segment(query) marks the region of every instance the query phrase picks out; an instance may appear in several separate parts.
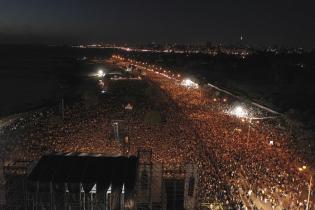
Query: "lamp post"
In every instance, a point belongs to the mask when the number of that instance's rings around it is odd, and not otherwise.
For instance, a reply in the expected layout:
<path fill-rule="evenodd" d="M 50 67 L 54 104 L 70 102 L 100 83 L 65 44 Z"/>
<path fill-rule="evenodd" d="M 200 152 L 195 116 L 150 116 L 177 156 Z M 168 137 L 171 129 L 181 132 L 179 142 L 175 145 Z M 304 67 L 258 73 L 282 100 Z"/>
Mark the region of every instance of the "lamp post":
<path fill-rule="evenodd" d="M 308 191 L 308 195 L 307 202 L 306 210 L 309 210 L 309 204 L 311 191 L 312 183 L 312 176 L 311 174 L 310 179 Z"/>
<path fill-rule="evenodd" d="M 228 113 L 242 119 L 242 120 L 244 123 L 246 118 L 247 119 L 249 120 L 247 136 L 247 145 L 249 142 L 250 134 L 251 130 L 251 126 L 252 120 L 258 120 L 273 119 L 277 118 L 276 116 L 262 117 L 251 117 L 251 115 L 247 109 L 241 106 L 236 106 L 233 110 Z"/>
<path fill-rule="evenodd" d="M 234 115 L 239 118 L 248 118 L 249 120 L 248 128 L 247 139 L 247 145 L 249 142 L 250 135 L 251 125 L 250 127 L 251 123 L 251 122 L 253 118 L 249 117 L 248 114 L 247 110 L 241 106 L 238 106 L 234 108 L 231 112 L 232 115 Z M 242 120 L 243 122 L 243 119 Z"/>
<path fill-rule="evenodd" d="M 249 118 L 248 129 L 247 141 L 247 145 L 249 143 L 250 133 L 251 128 L 251 124 L 252 118 Z"/>
<path fill-rule="evenodd" d="M 308 189 L 308 195 L 307 199 L 306 210 L 309 210 L 310 197 L 311 193 L 312 185 L 312 173 L 310 173 L 310 177 Z M 304 172 L 307 168 L 307 166 L 303 165 L 305 166 L 303 166 L 297 169 L 301 172 Z"/>

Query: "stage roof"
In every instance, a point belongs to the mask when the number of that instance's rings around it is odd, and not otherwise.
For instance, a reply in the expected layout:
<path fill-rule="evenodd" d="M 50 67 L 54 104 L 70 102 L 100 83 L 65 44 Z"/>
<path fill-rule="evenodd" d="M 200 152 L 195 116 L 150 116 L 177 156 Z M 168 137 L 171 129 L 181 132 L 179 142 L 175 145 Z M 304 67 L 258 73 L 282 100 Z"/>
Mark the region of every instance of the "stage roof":
<path fill-rule="evenodd" d="M 29 181 L 49 182 L 58 183 L 70 183 L 95 184 L 119 186 L 125 185 L 125 188 L 133 189 L 135 184 L 136 175 L 138 162 L 138 158 L 135 156 L 119 156 L 115 157 L 109 156 L 103 156 L 83 154 L 78 153 L 76 154 L 58 154 L 46 155 L 41 158 L 38 163 L 32 171 L 28 178 Z"/>

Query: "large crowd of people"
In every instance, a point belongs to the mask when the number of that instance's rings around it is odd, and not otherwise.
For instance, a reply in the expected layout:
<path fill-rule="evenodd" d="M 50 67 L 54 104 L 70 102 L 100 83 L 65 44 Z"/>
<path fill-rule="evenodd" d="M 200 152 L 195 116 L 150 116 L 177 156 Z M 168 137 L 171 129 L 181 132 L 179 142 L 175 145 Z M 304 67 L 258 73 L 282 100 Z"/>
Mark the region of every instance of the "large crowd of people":
<path fill-rule="evenodd" d="M 285 207 L 289 209 L 306 209 L 308 181 L 303 173 L 296 168 L 307 165 L 292 147 L 285 132 L 276 128 L 271 120 L 256 120 L 250 121 L 229 115 L 225 110 L 233 99 L 226 96 L 218 96 L 213 89 L 200 88 L 196 89 L 184 87 L 174 80 L 154 71 L 146 71 L 146 75 L 143 80 L 132 80 L 110 81 L 109 88 L 109 94 L 101 98 L 96 105 L 87 105 L 81 102 L 65 106 L 64 119 L 56 115 L 50 110 L 43 110 L 32 118 L 22 119 L 20 124 L 14 124 L 8 127 L 1 135 L 5 135 L 9 138 L 14 132 L 14 138 L 18 139 L 17 143 L 6 148 L 6 154 L 1 154 L 12 159 L 37 160 L 44 154 L 54 152 L 63 152 L 98 153 L 110 155 L 125 154 L 136 154 L 139 147 L 152 149 L 152 162 L 162 164 L 166 168 L 175 168 L 190 163 L 196 164 L 198 168 L 198 202 L 203 203 L 221 203 L 228 209 L 240 209 L 244 206 L 270 205 L 274 208 Z M 146 114 L 156 109 L 165 120 L 160 123 L 149 123 L 145 120 Z M 117 142 L 113 133 L 113 123 L 117 119 L 119 123 L 122 140 Z M 147 97 L 146 90 L 151 86 L 158 89 L 160 93 L 153 97 Z M 127 103 L 132 103 L 133 109 L 128 111 L 124 108 Z M 25 121 L 32 122 L 31 126 Z M 160 100 L 161 97 L 168 100 Z M 128 143 L 128 149 L 124 148 Z"/>
<path fill-rule="evenodd" d="M 298 170 L 298 167 L 306 164 L 296 150 L 292 147 L 291 142 L 286 132 L 277 128 L 271 120 L 257 120 L 239 119 L 238 117 L 232 116 L 226 112 L 226 104 L 233 98 L 227 99 L 227 95 L 219 98 L 214 90 L 206 90 L 203 88 L 188 88 L 184 87 L 162 74 L 151 69 L 147 75 L 167 92 L 172 100 L 176 102 L 199 136 L 197 143 L 202 145 L 206 148 L 204 154 L 209 161 L 202 159 L 200 164 L 212 164 L 212 168 L 205 170 L 207 166 L 200 167 L 200 181 L 201 197 L 203 201 L 212 202 L 220 197 L 222 192 L 230 192 L 230 198 L 227 193 L 223 197 L 226 203 L 234 202 L 241 199 L 242 195 L 248 198 L 251 203 L 256 198 L 265 203 L 269 202 L 272 208 L 280 207 L 286 207 L 292 209 L 305 209 L 307 203 L 306 194 L 308 187 L 308 181 L 305 175 Z M 210 189 L 217 186 L 221 189 Z M 213 180 L 215 183 L 212 187 Z"/>

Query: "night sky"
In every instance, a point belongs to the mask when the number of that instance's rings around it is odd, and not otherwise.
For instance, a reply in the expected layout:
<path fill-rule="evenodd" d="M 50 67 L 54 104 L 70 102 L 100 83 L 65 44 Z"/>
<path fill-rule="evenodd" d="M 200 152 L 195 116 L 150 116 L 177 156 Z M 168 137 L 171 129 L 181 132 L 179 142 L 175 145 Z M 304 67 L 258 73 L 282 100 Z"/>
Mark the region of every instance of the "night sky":
<path fill-rule="evenodd" d="M 210 41 L 214 43 L 238 43 L 241 35 L 245 37 L 244 43 L 255 45 L 267 45 L 272 44 L 296 47 L 315 48 L 315 1 L 309 0 L 292 1 L 288 0 L 220 0 L 215 1 L 211 0 L 161 0 L 157 1 L 147 0 L 14 0 L 0 0 L 0 43 L 67 43 L 100 41 L 122 43 L 145 43 L 153 41 L 162 42 L 194 43 Z"/>

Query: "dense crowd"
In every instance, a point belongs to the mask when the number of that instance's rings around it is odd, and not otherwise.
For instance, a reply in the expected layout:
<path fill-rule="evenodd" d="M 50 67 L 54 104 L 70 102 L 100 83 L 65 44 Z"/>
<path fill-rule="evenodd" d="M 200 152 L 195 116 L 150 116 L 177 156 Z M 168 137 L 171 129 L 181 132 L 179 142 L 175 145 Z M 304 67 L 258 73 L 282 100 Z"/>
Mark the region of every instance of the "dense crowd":
<path fill-rule="evenodd" d="M 110 94 L 101 98 L 97 105 L 88 105 L 83 102 L 69 105 L 65 107 L 65 118 L 58 117 L 50 111 L 42 111 L 33 118 L 22 119 L 22 124 L 14 124 L 0 135 L 14 135 L 20 141 L 6 149 L 14 159 L 37 160 L 44 154 L 52 152 L 67 152 L 98 153 L 110 155 L 125 154 L 136 154 L 139 147 L 152 148 L 152 162 L 157 163 L 162 163 L 165 168 L 173 168 L 191 163 L 198 165 L 198 198 L 201 203 L 212 203 L 219 202 L 231 209 L 240 209 L 245 205 L 254 207 L 257 200 L 274 206 L 285 206 L 291 209 L 304 209 L 306 204 L 306 197 L 307 181 L 304 175 L 298 171 L 297 167 L 305 165 L 289 144 L 288 137 L 286 133 L 276 128 L 270 120 L 256 120 L 249 122 L 230 115 L 225 111 L 232 99 L 226 96 L 219 98 L 212 89 L 190 89 L 182 86 L 173 80 L 153 71 L 146 71 L 146 79 L 137 81 L 130 81 L 126 80 L 110 82 Z M 161 116 L 165 117 L 162 123 L 155 124 L 149 123 L 144 120 L 147 113 L 158 108 Z M 113 120 L 121 120 L 119 127 L 122 137 L 122 142 L 116 141 L 113 132 Z M 155 97 L 146 98 L 145 90 L 150 86 L 160 89 L 160 93 Z M 123 107 L 128 103 L 133 103 L 133 110 L 127 110 Z M 32 127 L 23 121 L 33 122 Z M 169 100 L 160 100 L 161 95 Z M 18 129 L 27 125 L 27 129 Z M 128 143 L 128 149 L 124 148 Z"/>
<path fill-rule="evenodd" d="M 306 205 L 306 194 L 308 187 L 308 182 L 304 174 L 298 171 L 297 168 L 305 164 L 297 153 L 292 147 L 291 142 L 288 136 L 284 131 L 277 128 L 272 120 L 256 120 L 240 119 L 227 113 L 226 111 L 227 103 L 233 98 L 222 97 L 218 97 L 213 90 L 197 89 L 192 89 L 181 86 L 169 78 L 165 77 L 161 74 L 150 70 L 148 76 L 167 92 L 172 99 L 178 103 L 182 111 L 193 126 L 200 138 L 198 143 L 202 144 L 206 149 L 205 154 L 206 158 L 210 159 L 213 167 L 208 170 L 205 170 L 207 166 L 201 166 L 200 183 L 200 193 L 203 201 L 211 202 L 221 197 L 222 192 L 230 192 L 230 198 L 227 193 L 223 197 L 224 202 L 235 202 L 235 199 L 240 200 L 242 196 L 247 197 L 250 203 L 254 198 L 258 198 L 264 202 L 269 202 L 274 209 L 277 206 L 287 207 L 291 209 L 305 209 Z M 199 159 L 204 163 L 209 163 L 209 161 Z M 219 177 L 214 181 L 217 173 Z M 213 188 L 220 187 L 220 190 Z M 214 186 L 210 183 L 215 182 Z"/>

